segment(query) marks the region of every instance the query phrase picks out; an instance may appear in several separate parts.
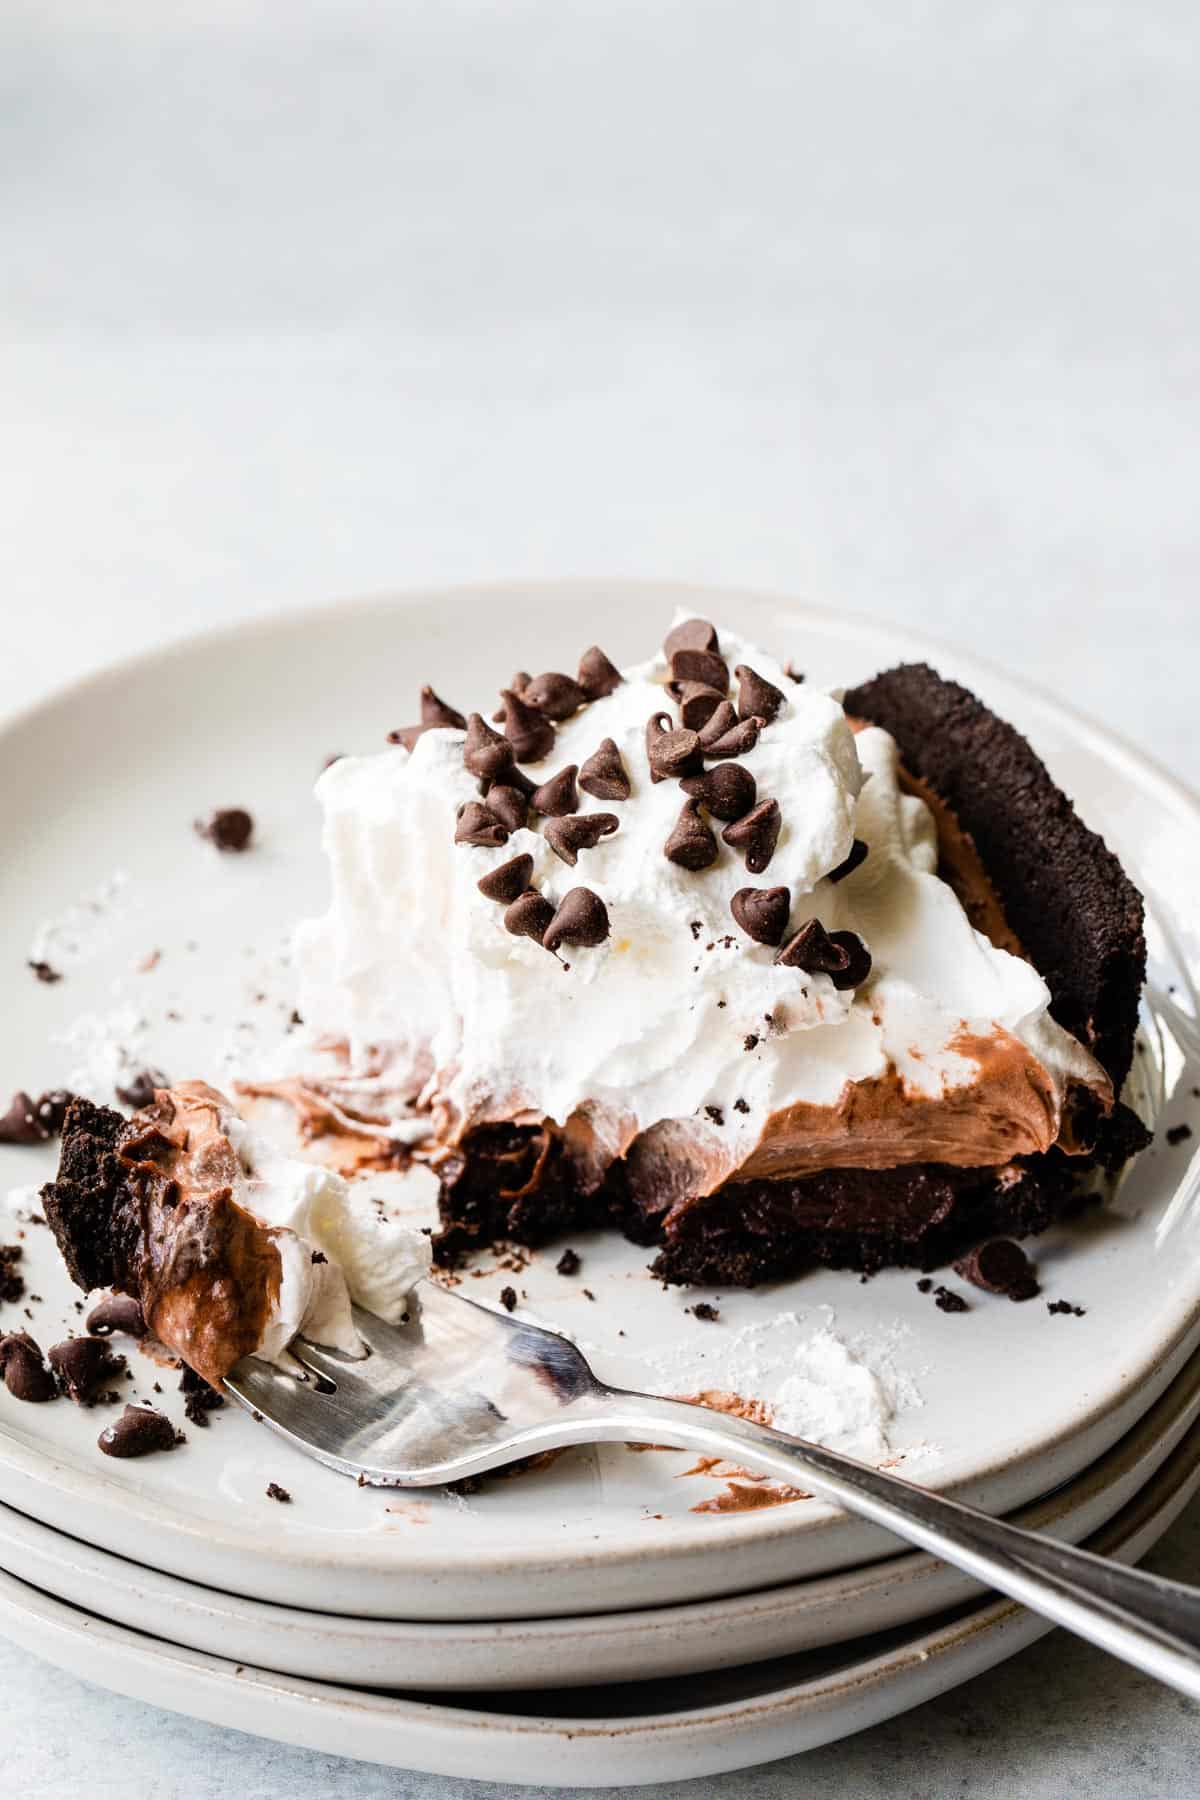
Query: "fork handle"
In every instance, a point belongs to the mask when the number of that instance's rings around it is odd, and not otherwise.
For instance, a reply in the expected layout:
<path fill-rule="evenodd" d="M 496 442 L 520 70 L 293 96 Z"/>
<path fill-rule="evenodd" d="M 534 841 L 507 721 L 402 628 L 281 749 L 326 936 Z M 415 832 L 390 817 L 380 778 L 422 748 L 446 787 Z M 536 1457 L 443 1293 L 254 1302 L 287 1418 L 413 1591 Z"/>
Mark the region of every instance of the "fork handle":
<path fill-rule="evenodd" d="M 743 1419 L 686 1402 L 610 1389 L 605 1392 L 606 1433 L 613 1412 L 627 1416 L 620 1426 L 630 1441 L 657 1441 L 728 1457 L 810 1490 L 882 1526 L 1195 1699 L 1200 1699 L 1200 1589 L 1143 1572 L 1028 1530 L 833 1451 Z"/>

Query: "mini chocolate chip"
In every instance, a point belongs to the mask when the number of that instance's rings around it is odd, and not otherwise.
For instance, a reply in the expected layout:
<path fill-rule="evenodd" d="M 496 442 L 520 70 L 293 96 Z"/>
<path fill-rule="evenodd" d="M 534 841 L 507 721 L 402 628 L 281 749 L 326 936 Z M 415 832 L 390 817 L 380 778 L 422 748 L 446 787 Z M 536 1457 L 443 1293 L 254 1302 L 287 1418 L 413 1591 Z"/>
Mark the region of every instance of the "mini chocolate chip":
<path fill-rule="evenodd" d="M 454 837 L 455 843 L 490 848 L 499 847 L 507 843 L 509 832 L 482 802 L 472 801 L 463 804 L 458 813 Z"/>
<path fill-rule="evenodd" d="M 489 785 L 485 801 L 485 808 L 508 833 L 521 829 L 528 823 L 529 801 L 522 791 L 506 783 L 494 783 Z"/>
<path fill-rule="evenodd" d="M 468 719 L 463 757 L 465 766 L 470 772 L 487 781 L 504 779 L 514 760 L 513 746 L 504 737 L 493 731 L 479 713 L 472 713 Z"/>
<path fill-rule="evenodd" d="M 953 1266 L 961 1277 L 984 1290 L 1022 1300 L 1033 1297 L 1039 1290 L 1030 1262 L 1021 1246 L 1009 1239 L 994 1239 L 980 1246 Z"/>
<path fill-rule="evenodd" d="M 243 808 L 225 808 L 214 811 L 206 821 L 197 821 L 196 829 L 199 834 L 212 842 L 219 851 L 226 853 L 244 853 L 250 842 L 254 827 L 252 815 Z"/>
<path fill-rule="evenodd" d="M 586 760 L 579 773 L 579 787 L 591 796 L 604 800 L 622 802 L 630 799 L 631 783 L 617 746 L 613 738 L 605 738 L 595 752 Z"/>
<path fill-rule="evenodd" d="M 156 1452 L 174 1449 L 178 1440 L 173 1426 L 165 1415 L 150 1406 L 127 1405 L 121 1417 L 100 1434 L 98 1445 L 102 1452 L 116 1458 L 133 1458 Z"/>
<path fill-rule="evenodd" d="M 725 697 L 719 690 L 701 683 L 686 682 L 681 684 L 676 697 L 679 705 L 681 722 L 684 728 L 698 731 L 709 721 L 716 709 Z"/>
<path fill-rule="evenodd" d="M 719 651 L 718 633 L 712 622 L 696 617 L 684 620 L 672 627 L 664 640 L 663 651 L 668 663 L 681 650 L 694 650 L 715 653 Z"/>
<path fill-rule="evenodd" d="M 730 904 L 732 916 L 741 929 L 754 941 L 764 945 L 777 946 L 781 944 L 785 935 L 790 911 L 790 894 L 788 888 L 780 886 L 767 889 L 741 888 L 733 897 Z"/>
<path fill-rule="evenodd" d="M 854 839 L 849 853 L 842 863 L 828 873 L 828 879 L 835 884 L 843 880 L 864 862 L 868 854 L 868 845 L 862 840 Z"/>
<path fill-rule="evenodd" d="M 529 887 L 508 906 L 504 915 L 504 927 L 511 935 L 528 937 L 541 944 L 545 932 L 553 919 L 555 910 L 551 902 L 534 888 Z"/>
<path fill-rule="evenodd" d="M 394 729 L 388 732 L 386 741 L 391 744 L 401 746 L 411 753 L 419 740 L 428 728 L 424 725 L 420 724 L 407 727 Z"/>
<path fill-rule="evenodd" d="M 28 1093 L 19 1090 L 13 1096 L 10 1106 L 0 1118 L 0 1144 L 21 1145 L 44 1143 L 50 1134 L 41 1124 L 37 1115 L 37 1104 Z"/>
<path fill-rule="evenodd" d="M 620 822 L 616 815 L 606 812 L 578 814 L 548 821 L 544 830 L 546 840 L 557 855 L 572 867 L 577 863 L 579 850 L 594 848 L 602 839 L 618 830 Z"/>
<path fill-rule="evenodd" d="M 657 782 L 700 772 L 703 763 L 698 733 L 690 730 L 674 729 L 669 714 L 657 712 L 647 723 L 645 735 L 646 747 L 652 782 Z"/>
<path fill-rule="evenodd" d="M 292 1504 L 292 1497 L 289 1491 L 276 1482 L 272 1481 L 268 1485 L 265 1491 L 267 1497 L 279 1503 L 286 1504 Z"/>
<path fill-rule="evenodd" d="M 16 1399 L 32 1403 L 43 1403 L 56 1399 L 58 1391 L 54 1376 L 44 1363 L 40 1348 L 28 1333 L 21 1331 L 0 1336 L 0 1370 L 9 1393 Z"/>
<path fill-rule="evenodd" d="M 587 699 L 594 701 L 611 694 L 623 679 L 618 669 L 596 644 L 586 650 L 580 660 L 577 679 Z"/>
<path fill-rule="evenodd" d="M 500 1302 L 507 1312 L 512 1313 L 518 1304 L 518 1298 L 515 1288 L 509 1284 L 501 1289 L 499 1297 Z"/>
<path fill-rule="evenodd" d="M 551 720 L 560 721 L 567 719 L 585 703 L 587 696 L 579 683 L 564 673 L 550 672 L 531 678 L 520 690 L 520 698 Z"/>
<path fill-rule="evenodd" d="M 732 758 L 750 753 L 756 746 L 761 728 L 760 722 L 755 716 L 736 723 L 718 736 L 710 738 L 706 736 L 703 745 L 703 754 L 710 759 Z"/>
<path fill-rule="evenodd" d="M 576 1251 L 571 1248 L 565 1248 L 556 1264 L 556 1271 L 565 1276 L 571 1276 L 577 1273 L 581 1266 L 581 1259 Z"/>
<path fill-rule="evenodd" d="M 722 835 L 724 842 L 732 848 L 743 852 L 746 870 L 753 874 L 762 873 L 770 863 L 778 841 L 781 827 L 781 816 L 778 802 L 769 798 L 758 803 L 750 812 L 726 826 Z"/>
<path fill-rule="evenodd" d="M 504 709 L 504 734 L 511 746 L 515 759 L 522 763 L 534 763 L 543 759 L 552 749 L 556 740 L 554 728 L 550 721 L 511 689 L 506 689 L 501 692 Z"/>
<path fill-rule="evenodd" d="M 96 1305 L 88 1315 L 86 1323 L 88 1332 L 98 1338 L 118 1333 L 138 1338 L 146 1336 L 146 1325 L 139 1301 L 131 1296 L 120 1294 L 111 1294 Z"/>
<path fill-rule="evenodd" d="M 136 1112 L 153 1104 L 156 1091 L 169 1085 L 166 1076 L 157 1069 L 148 1068 L 137 1072 L 125 1083 L 114 1086 L 116 1098 Z"/>
<path fill-rule="evenodd" d="M 670 659 L 670 676 L 672 681 L 681 684 L 694 683 L 715 689 L 722 698 L 726 694 L 729 683 L 728 669 L 722 658 L 714 652 L 684 647 L 674 652 Z"/>
<path fill-rule="evenodd" d="M 124 1357 L 114 1355 L 103 1338 L 87 1336 L 67 1340 L 51 1347 L 46 1357 L 57 1378 L 61 1389 L 77 1404 L 89 1405 L 97 1398 L 99 1391 L 123 1373 L 127 1366 Z"/>
<path fill-rule="evenodd" d="M 757 786 L 754 776 L 740 764 L 729 762 L 696 776 L 686 778 L 680 783 L 684 792 L 700 800 L 713 816 L 723 821 L 735 821 L 751 811 L 757 800 Z"/>
<path fill-rule="evenodd" d="M 568 764 L 563 770 L 536 788 L 531 798 L 531 804 L 537 813 L 546 817 L 562 817 L 575 813 L 579 803 L 577 780 L 578 769 L 576 764 Z"/>
<path fill-rule="evenodd" d="M 420 691 L 420 713 L 422 726 L 428 729 L 450 728 L 455 729 L 464 729 L 467 722 L 465 716 L 441 700 L 430 686 L 426 685 Z"/>
<path fill-rule="evenodd" d="M 722 700 L 698 734 L 702 750 L 707 751 L 709 745 L 718 741 L 739 722 L 735 708 L 728 700 Z"/>
<path fill-rule="evenodd" d="M 479 891 L 490 900 L 510 904 L 529 888 L 534 865 L 532 856 L 527 853 L 516 856 L 481 878 L 477 884 Z"/>
<path fill-rule="evenodd" d="M 719 857 L 719 847 L 715 834 L 700 813 L 698 800 L 690 797 L 685 803 L 673 828 L 664 845 L 664 854 L 668 860 L 680 867 L 693 871 L 697 871 L 710 867 Z"/>
<path fill-rule="evenodd" d="M 61 1133 L 67 1110 L 75 1097 L 68 1089 L 58 1088 L 43 1093 L 36 1102 L 35 1110 L 37 1119 L 47 1136 L 56 1136 Z"/>
<path fill-rule="evenodd" d="M 716 1322 L 720 1316 L 719 1309 L 708 1302 L 702 1301 L 694 1304 L 690 1311 L 696 1319 L 705 1322 Z"/>
<path fill-rule="evenodd" d="M 786 699 L 783 692 L 747 665 L 738 665 L 734 672 L 739 685 L 738 710 L 742 720 L 757 716 L 764 724 L 772 722 Z"/>
<path fill-rule="evenodd" d="M 568 891 L 559 904 L 542 938 L 543 947 L 555 953 L 561 945 L 596 946 L 608 939 L 610 928 L 609 914 L 603 900 L 589 888 L 579 887 Z"/>
<path fill-rule="evenodd" d="M 53 984 L 62 980 L 62 974 L 47 961 L 40 959 L 28 959 L 28 966 L 38 980 L 45 984 Z"/>

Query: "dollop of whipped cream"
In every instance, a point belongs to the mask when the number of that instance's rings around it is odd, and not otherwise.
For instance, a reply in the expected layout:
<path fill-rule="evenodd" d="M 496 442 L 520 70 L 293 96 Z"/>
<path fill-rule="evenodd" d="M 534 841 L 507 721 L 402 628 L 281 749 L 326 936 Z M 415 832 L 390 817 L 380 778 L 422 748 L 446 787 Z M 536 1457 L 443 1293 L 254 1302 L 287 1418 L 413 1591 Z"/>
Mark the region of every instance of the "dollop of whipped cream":
<path fill-rule="evenodd" d="M 288 1347 L 298 1335 L 353 1357 L 364 1353 L 351 1313 L 351 1302 L 394 1324 L 406 1313 L 412 1290 L 432 1266 L 429 1236 L 388 1219 L 372 1196 L 369 1176 L 347 1180 L 333 1170 L 287 1155 L 225 1103 L 219 1122 L 236 1154 L 241 1177 L 234 1185 L 233 1200 L 266 1229 L 280 1259 L 280 1283 L 269 1307 L 256 1354 L 274 1363 L 288 1364 Z"/>
<path fill-rule="evenodd" d="M 767 1147 L 784 1120 L 811 1138 L 820 1108 L 834 1117 L 854 1084 L 891 1082 L 898 1094 L 928 1101 L 979 1083 L 982 1045 L 1012 1046 L 1003 1078 L 1022 1115 L 1015 1141 L 939 1155 L 890 1140 L 875 1152 L 879 1163 L 913 1160 L 993 1161 L 1055 1141 L 1064 1091 L 1075 1080 L 1106 1089 L 1104 1071 L 1049 1015 L 1049 991 L 1035 968 L 975 932 L 952 889 L 938 877 L 936 827 L 925 803 L 902 789 L 895 743 L 878 727 L 855 732 L 834 695 L 792 680 L 769 654 L 723 630 L 720 651 L 730 667 L 743 662 L 784 692 L 784 705 L 740 762 L 781 809 L 783 828 L 766 872 L 748 875 L 741 855 L 724 846 L 713 867 L 693 873 L 662 854 L 685 798 L 675 780 L 650 781 L 644 731 L 652 714 L 673 711 L 664 656 L 627 670 L 619 687 L 560 724 L 552 754 L 527 772 L 541 782 L 569 763 L 582 765 L 607 737 L 617 744 L 633 790 L 623 804 L 580 796 L 580 812 L 614 811 L 620 829 L 567 867 L 534 822 L 496 850 L 454 843 L 456 811 L 480 791 L 463 762 L 463 731 L 430 729 L 413 746 L 335 762 L 317 783 L 333 889 L 330 911 L 295 934 L 301 1008 L 312 1034 L 346 1042 L 351 1064 L 386 1066 L 447 1143 L 482 1122 L 550 1122 L 562 1129 L 586 1181 L 631 1151 L 684 1167 L 689 1192 L 709 1191 L 764 1150 L 764 1172 L 789 1172 Z M 789 935 L 808 919 L 862 936 L 874 961 L 870 978 L 855 991 L 836 991 L 830 978 L 777 964 L 774 949 L 752 942 L 732 920 L 729 901 L 744 886 L 786 887 L 792 896 Z M 605 901 L 612 930 L 604 944 L 552 954 L 504 931 L 502 907 L 479 893 L 478 879 L 520 852 L 533 857 L 532 883 L 552 901 L 585 884 Z M 847 877 L 831 882 L 858 837 L 868 845 L 867 859 Z M 827 1162 L 853 1163 L 856 1132 L 847 1126 Z"/>

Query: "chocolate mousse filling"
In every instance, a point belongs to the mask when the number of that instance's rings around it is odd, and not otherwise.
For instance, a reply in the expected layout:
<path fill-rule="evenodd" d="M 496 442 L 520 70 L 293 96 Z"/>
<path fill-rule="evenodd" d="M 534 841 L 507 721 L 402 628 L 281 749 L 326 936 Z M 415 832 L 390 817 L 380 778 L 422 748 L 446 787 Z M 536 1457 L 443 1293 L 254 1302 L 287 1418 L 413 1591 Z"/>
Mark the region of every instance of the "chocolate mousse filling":
<path fill-rule="evenodd" d="M 934 1267 L 985 1236 L 1034 1234 L 1085 1204 L 1089 1174 L 1118 1166 L 1150 1140 L 1139 1119 L 1117 1099 L 1130 1066 L 1145 966 L 1142 900 L 1111 851 L 1081 820 L 1025 739 L 963 688 L 922 665 L 906 665 L 849 691 L 844 708 L 853 721 L 884 727 L 899 745 L 903 786 L 929 805 L 938 832 L 939 870 L 979 932 L 1035 965 L 1051 992 L 1051 1015 L 1089 1050 L 1110 1078 L 1111 1094 L 1075 1084 L 1058 1115 L 1045 1071 L 1022 1043 L 999 1029 L 986 1039 L 962 1037 L 949 1047 L 977 1065 L 977 1078 L 930 1099 L 912 1093 L 896 1072 L 847 1085 L 835 1106 L 793 1106 L 771 1118 L 757 1147 L 733 1176 L 708 1193 L 694 1180 L 685 1145 L 668 1139 L 652 1158 L 635 1145 L 603 1171 L 582 1177 L 567 1133 L 547 1124 L 488 1124 L 469 1131 L 439 1164 L 441 1226 L 434 1253 L 444 1264 L 497 1240 L 541 1244 L 578 1225 L 615 1225 L 636 1243 L 660 1247 L 652 1271 L 666 1281 L 749 1286 L 821 1264 L 871 1271 L 889 1264 Z"/>

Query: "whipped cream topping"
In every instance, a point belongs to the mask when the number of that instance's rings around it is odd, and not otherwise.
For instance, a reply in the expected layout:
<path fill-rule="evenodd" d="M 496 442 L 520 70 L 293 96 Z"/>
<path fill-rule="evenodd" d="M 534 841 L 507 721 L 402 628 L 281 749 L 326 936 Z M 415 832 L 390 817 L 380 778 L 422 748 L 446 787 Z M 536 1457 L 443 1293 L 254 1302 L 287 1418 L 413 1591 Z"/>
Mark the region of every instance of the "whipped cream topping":
<path fill-rule="evenodd" d="M 622 684 L 560 725 L 552 754 L 528 771 L 539 782 L 614 739 L 633 787 L 626 803 L 580 798 L 580 812 L 614 811 L 621 827 L 567 867 L 534 823 L 496 850 L 454 843 L 455 813 L 480 790 L 463 763 L 463 731 L 430 729 L 413 746 L 335 762 L 318 782 L 333 889 L 330 911 L 296 933 L 302 1011 L 313 1035 L 346 1041 L 352 1065 L 386 1066 L 391 1086 L 406 1088 L 445 1142 L 488 1120 L 548 1121 L 565 1130 L 575 1160 L 594 1175 L 627 1152 L 684 1167 L 688 1192 L 707 1192 L 744 1165 L 788 1110 L 800 1108 L 811 1134 L 814 1108 L 836 1109 L 851 1085 L 892 1080 L 903 1094 L 930 1101 L 979 1083 L 981 1045 L 1015 1040 L 1024 1068 L 1007 1082 L 1020 1115 L 1006 1150 L 1044 1148 L 1057 1137 L 1064 1094 L 1077 1081 L 1108 1093 L 1104 1071 L 1049 1015 L 1049 991 L 1036 969 L 974 931 L 952 889 L 938 877 L 936 826 L 923 800 L 902 791 L 895 743 L 878 727 L 854 733 L 834 695 L 792 681 L 772 657 L 722 630 L 721 653 L 730 667 L 744 662 L 784 692 L 783 708 L 740 762 L 782 810 L 782 830 L 768 869 L 753 877 L 731 848 L 699 873 L 680 868 L 662 854 L 684 798 L 676 781 L 651 782 L 644 743 L 647 719 L 672 708 L 663 656 L 627 671 Z M 836 991 L 829 977 L 782 966 L 734 924 L 729 902 L 746 885 L 789 889 L 791 934 L 808 919 L 862 936 L 874 960 L 870 978 L 855 991 Z M 533 883 L 553 902 L 584 884 L 604 900 L 612 928 L 605 943 L 552 956 L 537 944 L 505 933 L 502 908 L 478 892 L 479 878 L 520 852 L 533 857 Z M 837 884 L 830 880 L 859 837 L 869 848 L 865 862 Z M 996 1154 L 951 1153 L 951 1161 L 1003 1161 L 1005 1143 Z M 916 1145 L 888 1159 L 923 1160 Z M 834 1162 L 854 1162 L 844 1141 Z"/>
<path fill-rule="evenodd" d="M 430 1271 L 431 1249 L 429 1236 L 390 1220 L 372 1197 L 369 1176 L 348 1180 L 328 1168 L 288 1156 L 229 1107 L 219 1121 L 236 1153 L 242 1177 L 234 1186 L 234 1200 L 267 1230 L 280 1258 L 280 1283 L 268 1311 L 256 1354 L 270 1361 L 287 1363 L 287 1348 L 297 1335 L 357 1357 L 363 1349 L 350 1312 L 352 1302 L 392 1323 L 400 1322 L 415 1284 Z"/>

